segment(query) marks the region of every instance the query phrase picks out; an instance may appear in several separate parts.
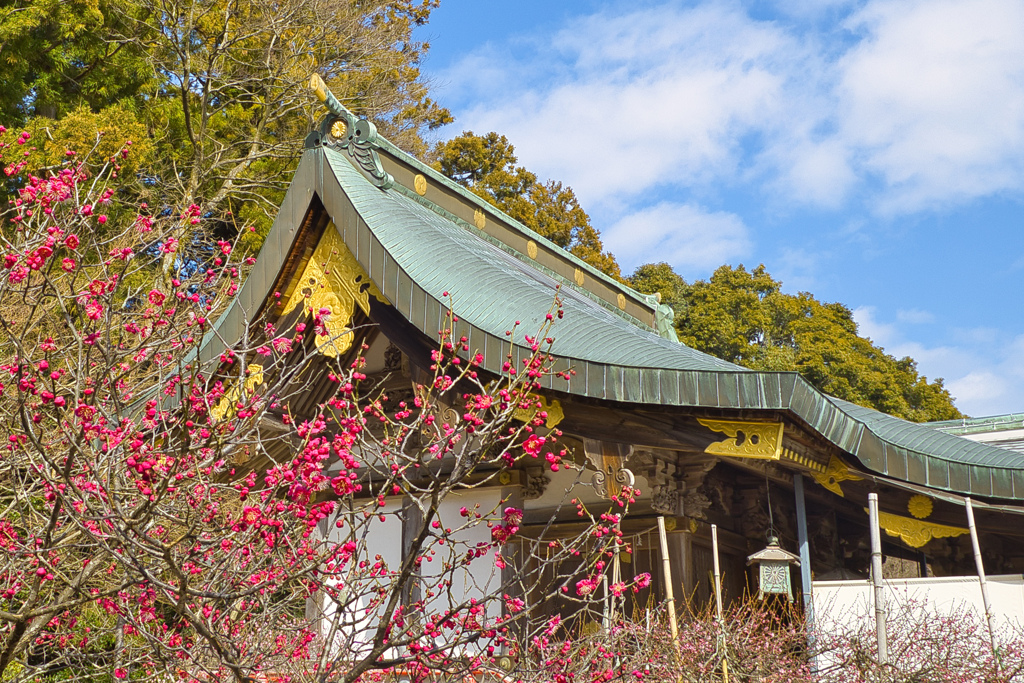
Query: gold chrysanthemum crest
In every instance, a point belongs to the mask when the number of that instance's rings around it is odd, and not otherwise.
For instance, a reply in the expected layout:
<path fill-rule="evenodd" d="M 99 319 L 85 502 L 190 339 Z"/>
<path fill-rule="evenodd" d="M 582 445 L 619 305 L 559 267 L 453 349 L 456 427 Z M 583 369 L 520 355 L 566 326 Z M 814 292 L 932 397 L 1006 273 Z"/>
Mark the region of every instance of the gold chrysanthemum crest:
<path fill-rule="evenodd" d="M 933 501 L 927 496 L 920 494 L 916 494 L 908 500 L 908 510 L 913 517 L 920 519 L 925 519 L 933 512 Z"/>

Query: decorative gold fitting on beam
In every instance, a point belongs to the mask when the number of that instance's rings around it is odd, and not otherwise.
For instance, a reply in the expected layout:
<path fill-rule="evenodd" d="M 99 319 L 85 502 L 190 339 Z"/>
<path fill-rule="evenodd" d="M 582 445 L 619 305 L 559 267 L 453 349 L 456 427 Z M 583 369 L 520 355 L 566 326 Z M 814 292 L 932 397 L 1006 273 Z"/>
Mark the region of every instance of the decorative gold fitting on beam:
<path fill-rule="evenodd" d="M 326 356 L 336 357 L 348 350 L 353 343 L 354 335 L 348 327 L 357 306 L 369 315 L 369 297 L 372 296 L 383 303 L 389 303 L 369 277 L 345 244 L 334 225 L 330 222 L 311 257 L 296 282 L 295 288 L 282 309 L 281 315 L 285 316 L 301 304 L 307 312 L 315 316 L 323 310 L 328 312 L 324 320 L 326 335 L 316 334 L 315 347 Z"/>
<path fill-rule="evenodd" d="M 969 533 L 969 529 L 933 523 L 879 511 L 879 525 L 891 536 L 897 537 L 913 548 L 921 548 L 933 539 L 955 537 Z"/>
<path fill-rule="evenodd" d="M 531 394 L 526 397 L 531 406 L 527 408 L 517 408 L 513 414 L 514 419 L 524 422 L 528 422 L 532 421 L 538 412 L 542 410 L 546 413 L 545 428 L 552 429 L 560 423 L 564 417 L 564 413 L 559 401 L 556 399 L 550 400 L 546 397 L 535 394 Z"/>
<path fill-rule="evenodd" d="M 863 478 L 855 474 L 838 458 L 834 455 L 832 455 L 827 466 L 823 467 L 823 471 L 812 471 L 811 476 L 823 487 L 841 497 L 844 497 L 844 492 L 840 486 L 840 482 L 849 480 L 852 481 L 859 481 Z"/>
<path fill-rule="evenodd" d="M 784 424 L 780 422 L 748 422 L 717 420 L 698 418 L 699 423 L 710 430 L 726 434 L 729 438 L 709 444 L 705 449 L 705 453 L 722 456 L 774 460 L 779 460 L 781 455 Z"/>

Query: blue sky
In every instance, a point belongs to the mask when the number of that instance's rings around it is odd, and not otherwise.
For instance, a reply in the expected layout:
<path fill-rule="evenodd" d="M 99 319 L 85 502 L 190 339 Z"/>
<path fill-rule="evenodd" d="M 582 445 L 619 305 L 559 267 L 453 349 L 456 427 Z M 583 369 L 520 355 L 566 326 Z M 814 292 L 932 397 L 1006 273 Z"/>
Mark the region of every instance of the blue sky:
<path fill-rule="evenodd" d="M 854 308 L 860 330 L 895 356 L 912 355 L 928 377 L 944 377 L 961 410 L 975 416 L 1024 411 L 1024 50 L 1024 3 L 1019 0 L 700 2 L 654 2 L 444 0 L 418 36 L 432 45 L 424 70 L 433 81 L 435 95 L 457 118 L 440 136 L 497 130 L 514 143 L 521 164 L 543 177 L 571 185 L 626 272 L 647 261 L 668 261 L 688 280 L 706 277 L 720 264 L 765 265 L 789 292 L 804 291 Z"/>

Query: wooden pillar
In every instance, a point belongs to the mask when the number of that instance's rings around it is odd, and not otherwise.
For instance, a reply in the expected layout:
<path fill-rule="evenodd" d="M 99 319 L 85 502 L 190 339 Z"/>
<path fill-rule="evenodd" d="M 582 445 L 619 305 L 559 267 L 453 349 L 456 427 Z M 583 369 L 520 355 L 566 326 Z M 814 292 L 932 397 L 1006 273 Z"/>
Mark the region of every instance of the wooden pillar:
<path fill-rule="evenodd" d="M 804 484 L 802 475 L 798 473 L 794 475 L 794 488 L 801 575 L 802 593 L 808 644 L 808 648 L 812 655 L 812 670 L 816 669 L 813 654 L 815 650 L 815 619 L 813 597 L 811 562 L 804 491 Z"/>
<path fill-rule="evenodd" d="M 680 588 L 677 598 L 682 606 L 688 607 L 694 588 L 694 575 L 692 545 L 692 535 L 689 530 L 678 530 L 668 535 L 669 553 L 675 567 L 673 578 L 676 585 Z"/>
<path fill-rule="evenodd" d="M 401 555 L 403 563 L 411 552 L 411 546 L 423 524 L 423 518 L 421 510 L 411 499 L 407 497 L 402 507 L 402 551 Z M 420 600 L 421 594 L 419 583 L 415 578 L 403 587 L 402 596 L 402 604 L 407 606 Z"/>
<path fill-rule="evenodd" d="M 809 548 L 809 542 L 803 480 L 802 474 L 794 474 L 794 486 L 799 552 L 801 564 L 801 576 L 803 604 L 809 630 L 813 625 L 814 615 L 813 602 L 811 560 Z"/>

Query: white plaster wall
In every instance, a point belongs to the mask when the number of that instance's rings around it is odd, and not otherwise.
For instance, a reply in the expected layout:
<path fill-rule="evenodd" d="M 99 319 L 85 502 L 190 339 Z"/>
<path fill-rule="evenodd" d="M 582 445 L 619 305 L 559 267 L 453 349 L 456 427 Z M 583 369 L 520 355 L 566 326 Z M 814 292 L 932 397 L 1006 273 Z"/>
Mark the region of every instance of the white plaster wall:
<path fill-rule="evenodd" d="M 982 598 L 979 579 L 975 577 L 930 577 L 922 578 L 884 580 L 887 614 L 894 615 L 903 610 L 946 616 L 966 612 L 975 614 L 981 634 L 987 638 L 984 604 Z M 873 632 L 874 618 L 873 586 L 869 580 L 813 581 L 813 590 L 817 631 L 836 635 L 860 628 Z M 1018 629 L 1024 625 L 1024 575 L 998 575 L 986 577 L 994 614 L 993 624 L 996 630 Z M 818 665 L 830 664 L 826 660 Z"/>
<path fill-rule="evenodd" d="M 450 542 L 436 549 L 438 553 L 431 562 L 425 562 L 421 574 L 425 579 L 425 583 L 432 583 L 432 578 L 437 577 L 443 565 L 441 557 L 442 547 L 448 552 L 447 560 L 458 564 L 470 549 L 491 542 L 491 530 L 482 519 L 473 524 L 467 524 L 467 519 L 461 516 L 460 509 L 464 506 L 471 509 L 479 505 L 478 511 L 484 518 L 499 521 L 506 506 L 501 503 L 501 490 L 493 489 L 482 489 L 451 496 L 440 503 L 439 516 L 442 525 L 453 530 Z M 479 599 L 500 587 L 501 581 L 501 571 L 495 564 L 495 550 L 489 549 L 487 554 L 458 569 L 453 575 L 450 593 L 433 597 L 429 604 L 430 611 L 441 611 L 449 606 L 474 598 Z M 500 605 L 496 604 L 490 606 L 486 614 L 487 618 L 497 618 L 501 612 Z"/>
<path fill-rule="evenodd" d="M 365 552 L 360 551 L 359 559 L 366 559 L 372 567 L 378 554 L 391 569 L 397 570 L 401 563 L 402 537 L 402 522 L 395 513 L 401 508 L 400 502 L 390 502 L 377 511 L 385 516 L 384 521 L 374 518 L 366 536 L 365 546 L 357 540 L 361 548 L 365 547 Z M 369 596 L 365 595 L 366 585 L 360 585 L 360 590 L 363 594 L 347 606 L 346 613 L 341 616 L 341 627 L 335 637 L 335 652 L 344 647 L 351 647 L 356 656 L 368 650 L 370 634 L 378 625 L 383 610 L 379 607 L 369 611 Z M 328 537 L 331 542 L 340 543 L 348 540 L 351 527 L 348 522 L 339 530 L 334 523 L 335 517 L 328 529 Z M 337 614 L 337 604 L 324 604 L 324 637 L 326 637 L 330 622 Z M 359 572 L 364 578 L 369 569 Z M 387 583 L 387 577 L 382 577 L 380 581 Z M 342 513 L 341 518 L 346 520 L 346 515 Z"/>
<path fill-rule="evenodd" d="M 422 564 L 423 590 L 436 582 L 447 561 L 457 568 L 451 575 L 451 587 L 429 599 L 428 612 L 438 612 L 473 598 L 479 599 L 499 588 L 502 573 L 495 563 L 494 549 L 464 567 L 461 563 L 468 550 L 490 542 L 492 533 L 486 523 L 487 519 L 500 520 L 504 510 L 500 489 L 483 489 L 452 496 L 440 503 L 439 520 L 444 527 L 452 529 L 451 538 L 443 545 L 435 545 L 435 556 Z M 391 570 L 398 570 L 402 561 L 402 522 L 397 512 L 402 508 L 401 502 L 396 500 L 379 509 L 377 514 L 385 515 L 384 521 L 375 518 L 366 537 L 365 550 L 359 556 L 373 565 L 378 554 Z M 369 609 L 369 596 L 363 595 L 350 605 L 341 619 L 343 626 L 335 637 L 334 649 L 350 648 L 355 656 L 368 652 L 370 635 L 377 627 L 382 617 L 382 608 Z M 332 520 L 327 533 L 332 542 L 348 541 L 349 524 L 338 530 Z M 484 518 L 471 525 L 459 512 L 462 507 L 473 508 L 477 503 Z M 326 637 L 330 622 L 337 614 L 335 604 L 324 604 L 324 632 Z M 501 604 L 495 603 L 488 607 L 484 618 L 493 619 L 501 615 Z M 380 581 L 386 584 L 389 580 L 384 576 Z M 365 578 L 367 569 L 359 573 Z"/>

